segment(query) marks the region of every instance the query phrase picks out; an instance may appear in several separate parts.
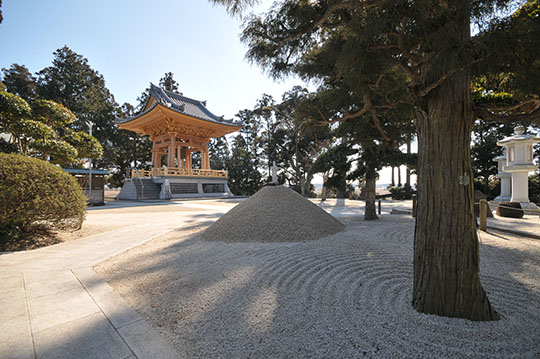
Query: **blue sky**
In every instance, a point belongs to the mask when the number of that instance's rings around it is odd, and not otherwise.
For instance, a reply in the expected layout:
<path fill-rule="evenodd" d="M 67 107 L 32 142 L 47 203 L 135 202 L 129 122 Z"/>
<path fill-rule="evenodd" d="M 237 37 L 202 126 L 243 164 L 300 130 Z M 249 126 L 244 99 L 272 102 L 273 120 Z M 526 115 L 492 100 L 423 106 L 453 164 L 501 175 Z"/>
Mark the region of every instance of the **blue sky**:
<path fill-rule="evenodd" d="M 252 108 L 263 93 L 271 94 L 278 101 L 283 93 L 296 85 L 304 85 L 299 79 L 291 79 L 281 82 L 274 82 L 255 64 L 251 65 L 245 58 L 246 49 L 240 40 L 242 20 L 230 17 L 222 6 L 213 6 L 208 0 L 108 0 L 83 1 L 79 0 L 2 0 L 3 21 L 0 25 L 0 68 L 7 68 L 13 63 L 26 65 L 33 74 L 51 64 L 55 50 L 65 45 L 87 58 L 91 67 L 103 75 L 107 86 L 119 104 L 126 102 L 137 105 L 136 99 L 151 81 L 156 84 L 165 72 L 173 72 L 185 96 L 207 101 L 208 108 L 216 114 L 231 118 L 241 109 Z M 273 0 L 264 0 L 253 11 L 259 13 L 268 9 Z M 389 168 L 380 172 L 382 183 L 390 183 Z M 317 176 L 314 182 L 321 183 L 322 179 Z"/>
<path fill-rule="evenodd" d="M 107 86 L 119 104 L 126 102 L 136 104 L 136 99 L 150 82 L 157 83 L 165 72 L 173 72 L 185 96 L 208 101 L 208 108 L 217 114 L 231 118 L 241 109 L 253 107 L 256 101 L 264 93 L 268 93 L 279 99 L 282 93 L 301 81 L 292 79 L 278 84 L 267 77 L 257 65 L 252 65 L 244 58 L 246 49 L 239 39 L 242 21 L 229 16 L 223 7 L 214 6 L 207 0 L 158 0 L 154 1 L 100 0 L 95 1 L 63 0 L 4 0 L 2 4 L 4 20 L 0 27 L 0 68 L 7 68 L 13 63 L 24 64 L 34 73 L 51 64 L 55 50 L 65 45 L 88 59 L 90 65 L 104 76 Z M 269 6 L 270 1 L 265 1 L 256 10 L 263 10 Z"/>

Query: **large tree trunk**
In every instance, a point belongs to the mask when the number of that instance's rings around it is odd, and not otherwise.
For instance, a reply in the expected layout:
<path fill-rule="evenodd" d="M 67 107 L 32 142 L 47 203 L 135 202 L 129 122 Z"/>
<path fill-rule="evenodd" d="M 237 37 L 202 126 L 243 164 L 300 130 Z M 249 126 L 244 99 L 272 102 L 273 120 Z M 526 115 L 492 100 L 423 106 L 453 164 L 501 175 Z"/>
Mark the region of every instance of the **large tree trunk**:
<path fill-rule="evenodd" d="M 303 192 L 302 195 L 306 197 L 309 197 L 311 188 L 311 183 L 313 179 L 313 175 L 310 171 L 306 174 L 306 178 L 302 186 L 303 187 L 302 192 Z"/>
<path fill-rule="evenodd" d="M 373 220 L 378 219 L 376 212 L 376 206 L 375 202 L 376 196 L 376 182 L 377 174 L 373 167 L 366 163 L 366 168 L 365 191 L 365 207 L 364 220 Z"/>
<path fill-rule="evenodd" d="M 473 211 L 472 170 L 470 152 L 470 137 L 473 121 L 470 87 L 470 75 L 466 69 L 455 73 L 424 97 L 424 102 L 419 106 L 417 119 L 419 148 L 418 171 L 418 203 L 414 245 L 414 276 L 412 304 L 419 312 L 475 320 L 495 320 L 499 317 L 492 308 L 480 282 L 479 271 L 479 248 Z M 440 54 L 440 59 L 423 68 L 422 79 L 426 87 L 439 79 L 453 67 L 458 67 L 456 49 Z M 468 16 L 463 16 L 447 26 L 449 40 L 468 41 L 470 34 Z"/>

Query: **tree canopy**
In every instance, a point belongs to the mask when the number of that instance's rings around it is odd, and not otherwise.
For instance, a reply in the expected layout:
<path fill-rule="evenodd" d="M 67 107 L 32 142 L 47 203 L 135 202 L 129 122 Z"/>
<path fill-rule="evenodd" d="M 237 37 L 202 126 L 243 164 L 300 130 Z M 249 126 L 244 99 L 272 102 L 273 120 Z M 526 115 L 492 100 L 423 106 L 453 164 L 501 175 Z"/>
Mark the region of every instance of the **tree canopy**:
<path fill-rule="evenodd" d="M 24 65 L 12 64 L 8 69 L 4 68 L 2 69 L 3 77 L 3 81 L 8 91 L 19 96 L 27 101 L 29 101 L 37 97 L 37 84 L 36 79 Z"/>
<path fill-rule="evenodd" d="M 76 120 L 74 114 L 62 105 L 49 100 L 33 100 L 29 104 L 19 96 L 5 91 L 0 91 L 0 131 L 9 134 L 8 144 L 13 151 L 26 155 L 41 158 L 57 164 L 66 165 L 78 162 L 84 158 L 99 159 L 102 155 L 102 147 L 96 139 L 84 132 L 71 130 L 68 126 Z"/>
<path fill-rule="evenodd" d="M 282 77 L 293 73 L 354 97 L 352 101 L 333 116 L 336 121 L 359 120 L 366 114 L 385 141 L 393 141 L 380 121 L 391 111 L 408 104 L 414 110 L 419 144 L 418 157 L 419 195 L 415 237 L 413 306 L 421 312 L 483 320 L 497 319 L 498 315 L 492 308 L 480 283 L 478 272 L 478 242 L 472 210 L 472 173 L 470 149 L 470 136 L 475 118 L 503 121 L 539 121 L 538 84 L 524 78 L 538 73 L 540 17 L 538 13 L 538 0 L 527 1 L 518 11 L 512 13 L 513 0 L 445 0 L 441 1 L 375 0 L 332 0 L 318 1 L 284 0 L 275 3 L 266 14 L 248 16 L 242 37 L 248 48 L 247 57 L 262 66 L 271 76 Z M 484 81 L 480 94 L 499 93 L 502 88 L 513 94 L 518 103 L 508 107 L 493 106 L 492 102 L 473 107 L 471 88 L 473 76 Z M 229 11 L 237 12 L 250 1 L 216 1 L 226 5 Z M 477 25 L 480 31 L 471 37 L 471 23 Z"/>

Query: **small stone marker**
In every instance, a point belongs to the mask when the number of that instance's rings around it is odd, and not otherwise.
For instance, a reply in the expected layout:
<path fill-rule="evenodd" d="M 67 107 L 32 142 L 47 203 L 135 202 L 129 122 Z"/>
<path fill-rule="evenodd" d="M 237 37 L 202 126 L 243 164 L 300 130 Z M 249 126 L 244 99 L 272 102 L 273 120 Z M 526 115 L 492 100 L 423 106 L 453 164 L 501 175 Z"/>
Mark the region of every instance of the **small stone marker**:
<path fill-rule="evenodd" d="M 272 170 L 272 184 L 277 185 L 278 183 L 277 171 L 277 167 L 275 161 L 273 161 Z"/>

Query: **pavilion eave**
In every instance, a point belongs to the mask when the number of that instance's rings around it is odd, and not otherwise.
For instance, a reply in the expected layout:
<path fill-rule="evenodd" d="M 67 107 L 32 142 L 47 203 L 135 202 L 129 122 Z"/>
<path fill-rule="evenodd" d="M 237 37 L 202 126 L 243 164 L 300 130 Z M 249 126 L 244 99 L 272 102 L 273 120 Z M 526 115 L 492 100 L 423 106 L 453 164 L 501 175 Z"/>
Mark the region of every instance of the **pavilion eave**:
<path fill-rule="evenodd" d="M 155 106 L 139 116 L 125 122 L 118 123 L 119 128 L 136 132 L 145 135 L 150 135 L 152 138 L 167 133 L 171 134 L 173 133 L 179 136 L 185 135 L 205 138 L 220 137 L 239 130 L 242 125 L 232 124 L 225 124 L 203 120 L 180 113 L 160 104 L 156 104 Z"/>

